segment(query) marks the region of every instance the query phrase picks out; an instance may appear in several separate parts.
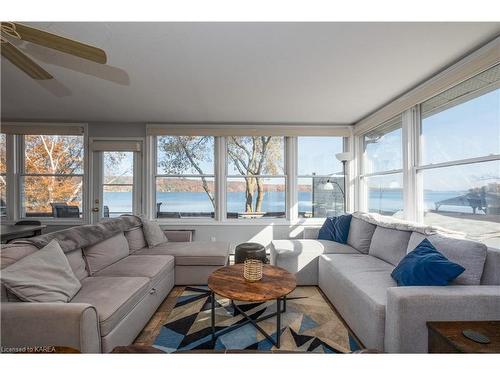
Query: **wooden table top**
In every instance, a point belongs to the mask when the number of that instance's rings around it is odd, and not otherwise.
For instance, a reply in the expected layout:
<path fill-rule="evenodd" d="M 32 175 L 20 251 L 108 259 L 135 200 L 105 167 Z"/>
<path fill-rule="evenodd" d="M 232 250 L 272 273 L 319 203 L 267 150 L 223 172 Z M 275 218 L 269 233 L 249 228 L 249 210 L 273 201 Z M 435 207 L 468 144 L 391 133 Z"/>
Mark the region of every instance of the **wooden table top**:
<path fill-rule="evenodd" d="M 456 321 L 454 322 L 427 322 L 428 329 L 432 331 L 440 336 L 459 352 L 466 353 L 500 353 L 500 321 Z M 481 344 L 467 338 L 462 334 L 463 330 L 472 330 L 477 331 L 485 335 L 490 339 L 490 343 L 486 344 Z"/>
<path fill-rule="evenodd" d="M 263 275 L 262 279 L 256 282 L 249 282 L 245 280 L 243 276 L 244 264 L 236 264 L 218 269 L 209 276 L 208 283 L 208 288 L 218 295 L 234 300 L 252 302 L 262 302 L 277 299 L 286 295 L 293 291 L 296 287 L 296 280 L 295 275 L 279 267 L 268 265 L 263 265 Z"/>

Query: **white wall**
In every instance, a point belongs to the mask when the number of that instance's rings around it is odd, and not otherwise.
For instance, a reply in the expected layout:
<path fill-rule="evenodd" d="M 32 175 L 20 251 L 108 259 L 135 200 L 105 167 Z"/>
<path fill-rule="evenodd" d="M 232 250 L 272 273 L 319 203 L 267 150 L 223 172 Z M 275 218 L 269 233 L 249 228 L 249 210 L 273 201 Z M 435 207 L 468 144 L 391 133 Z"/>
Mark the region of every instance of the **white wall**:
<path fill-rule="evenodd" d="M 146 137 L 146 127 L 145 123 L 114 123 L 97 122 L 93 123 L 88 123 L 88 133 L 89 137 Z"/>
<path fill-rule="evenodd" d="M 273 239 L 302 238 L 303 226 L 291 227 L 288 225 L 258 225 L 254 224 L 244 225 L 231 225 L 217 224 L 217 225 L 177 226 L 161 225 L 165 229 L 195 229 L 194 241 L 212 241 L 213 237 L 217 241 L 227 241 L 234 245 L 245 242 L 256 242 L 268 247 Z"/>

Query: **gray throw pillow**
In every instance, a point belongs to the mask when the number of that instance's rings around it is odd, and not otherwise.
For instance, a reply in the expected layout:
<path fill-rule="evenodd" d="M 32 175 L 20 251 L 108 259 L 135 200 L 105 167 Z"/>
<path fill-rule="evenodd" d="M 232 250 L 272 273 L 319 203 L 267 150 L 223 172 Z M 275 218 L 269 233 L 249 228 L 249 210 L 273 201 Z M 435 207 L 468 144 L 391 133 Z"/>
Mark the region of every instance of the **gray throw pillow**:
<path fill-rule="evenodd" d="M 162 243 L 169 242 L 163 231 L 158 224 L 159 223 L 142 218 L 144 235 L 149 248 L 154 247 Z"/>
<path fill-rule="evenodd" d="M 57 240 L 53 240 L 41 249 L 21 259 L 15 263 L 7 267 L 1 271 L 1 279 L 6 288 L 18 297 L 23 301 L 32 302 L 67 302 L 71 300 L 81 288 L 81 284 L 72 270 L 67 258 L 63 252 Z"/>

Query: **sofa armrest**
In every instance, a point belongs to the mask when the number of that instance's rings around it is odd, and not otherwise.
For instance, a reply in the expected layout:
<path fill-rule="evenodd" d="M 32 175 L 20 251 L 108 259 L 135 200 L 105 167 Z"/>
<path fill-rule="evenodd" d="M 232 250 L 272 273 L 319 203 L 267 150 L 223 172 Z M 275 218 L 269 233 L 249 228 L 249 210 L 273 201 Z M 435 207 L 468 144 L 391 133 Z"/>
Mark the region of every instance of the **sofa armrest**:
<path fill-rule="evenodd" d="M 318 237 L 319 231 L 321 227 L 304 227 L 303 232 L 303 239 L 317 239 Z"/>
<path fill-rule="evenodd" d="M 388 289 L 387 296 L 385 334 L 385 351 L 391 353 L 428 352 L 428 338 L 426 322 L 431 321 L 467 321 L 500 320 L 500 287 L 480 285 L 476 286 L 459 286 L 452 285 L 441 287 L 393 287 Z"/>
<path fill-rule="evenodd" d="M 175 230 L 165 230 L 162 232 L 164 232 L 167 238 L 170 242 L 192 242 L 192 231 L 186 230 L 187 231 Z"/>
<path fill-rule="evenodd" d="M 73 348 L 85 353 L 101 353 L 101 341 L 98 316 L 96 309 L 91 304 L 77 303 L 45 303 L 23 302 L 7 302 L 0 305 L 1 318 L 1 345 L 4 350 L 21 350 L 25 348 L 37 346 L 63 346 Z"/>

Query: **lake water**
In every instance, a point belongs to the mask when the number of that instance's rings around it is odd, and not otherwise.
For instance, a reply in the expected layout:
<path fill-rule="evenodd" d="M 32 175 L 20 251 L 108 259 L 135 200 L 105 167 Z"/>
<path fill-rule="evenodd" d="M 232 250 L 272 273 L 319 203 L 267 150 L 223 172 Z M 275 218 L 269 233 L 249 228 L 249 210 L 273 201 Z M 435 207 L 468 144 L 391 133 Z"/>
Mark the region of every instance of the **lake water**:
<path fill-rule="evenodd" d="M 162 192 L 157 194 L 157 202 L 162 202 L 161 211 L 176 212 L 211 212 L 214 210 L 205 192 L 176 192 L 170 193 Z M 403 209 L 402 191 L 371 191 L 369 198 L 369 206 L 371 210 L 379 211 L 395 212 Z M 104 192 L 104 204 L 108 206 L 111 212 L 131 212 L 132 202 L 132 193 L 128 192 Z M 262 209 L 266 212 L 283 212 L 285 209 L 285 192 L 269 192 L 265 194 Z M 460 191 L 453 191 L 431 192 L 427 191 L 424 195 L 425 208 L 430 209 L 434 209 L 435 202 L 463 195 L 466 192 Z M 227 192 L 227 212 L 245 212 L 245 194 L 242 192 Z M 313 195 L 309 192 L 300 192 L 298 204 L 299 212 L 308 212 L 312 211 L 311 196 Z M 463 212 L 472 213 L 471 207 L 446 206 L 441 207 L 446 211 Z"/>

